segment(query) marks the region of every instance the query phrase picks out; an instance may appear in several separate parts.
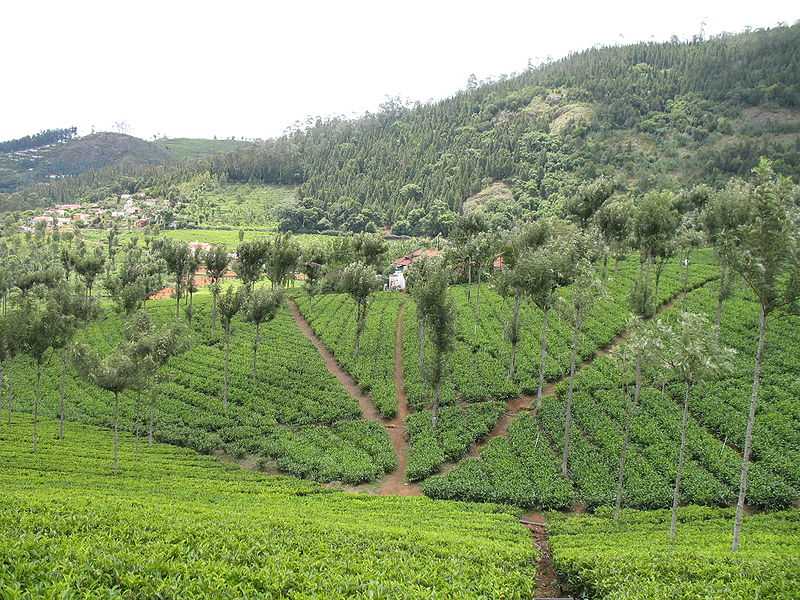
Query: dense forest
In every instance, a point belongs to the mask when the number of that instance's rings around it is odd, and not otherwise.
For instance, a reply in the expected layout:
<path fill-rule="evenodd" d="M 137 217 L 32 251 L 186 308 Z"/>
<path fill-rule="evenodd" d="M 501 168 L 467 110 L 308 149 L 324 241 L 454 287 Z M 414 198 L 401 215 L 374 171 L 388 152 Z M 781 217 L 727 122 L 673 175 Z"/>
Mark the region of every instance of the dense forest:
<path fill-rule="evenodd" d="M 296 230 L 362 229 L 371 222 L 378 226 L 392 224 L 399 233 L 442 234 L 467 199 L 493 181 L 507 181 L 513 191 L 514 209 L 549 210 L 557 207 L 583 184 L 605 174 L 615 178 L 620 189 L 636 191 L 691 186 L 701 182 L 719 185 L 732 176 L 747 174 L 761 155 L 771 156 L 780 171 L 797 178 L 800 167 L 800 25 L 699 40 L 648 43 L 588 50 L 529 70 L 520 75 L 480 86 L 472 79 L 466 89 L 445 100 L 427 105 L 409 106 L 389 100 L 378 113 L 355 120 L 337 118 L 318 122 L 287 136 L 213 161 L 212 170 L 228 179 L 300 185 L 300 204 L 284 216 L 284 228 Z"/>

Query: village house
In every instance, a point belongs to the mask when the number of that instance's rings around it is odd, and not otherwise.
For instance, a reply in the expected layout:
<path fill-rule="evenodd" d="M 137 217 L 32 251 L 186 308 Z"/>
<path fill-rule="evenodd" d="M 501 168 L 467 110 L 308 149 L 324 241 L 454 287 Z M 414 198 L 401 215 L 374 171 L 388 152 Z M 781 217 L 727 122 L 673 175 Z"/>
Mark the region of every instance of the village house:
<path fill-rule="evenodd" d="M 423 259 L 437 257 L 441 255 L 441 251 L 433 248 L 420 248 L 394 261 L 392 264 L 394 271 L 389 277 L 387 289 L 390 291 L 404 291 L 406 287 L 405 273 L 408 267 L 415 262 Z"/>

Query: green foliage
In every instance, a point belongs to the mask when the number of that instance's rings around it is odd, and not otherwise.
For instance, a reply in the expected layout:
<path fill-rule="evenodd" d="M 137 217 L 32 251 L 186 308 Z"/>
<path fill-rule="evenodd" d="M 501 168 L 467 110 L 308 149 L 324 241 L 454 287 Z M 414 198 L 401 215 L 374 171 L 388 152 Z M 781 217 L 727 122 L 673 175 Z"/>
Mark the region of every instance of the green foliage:
<path fill-rule="evenodd" d="M 362 389 L 369 394 L 382 416 L 389 418 L 396 416 L 397 399 L 393 376 L 394 369 L 395 333 L 396 321 L 405 298 L 396 293 L 378 292 L 373 295 L 361 340 L 361 351 L 358 356 L 353 355 L 356 325 L 350 316 L 355 309 L 355 302 L 346 294 L 323 294 L 312 296 L 305 294 L 298 294 L 294 296 L 300 310 L 316 334 L 320 337 L 339 363 L 352 375 Z"/>
<path fill-rule="evenodd" d="M 424 498 L 383 498 L 336 493 L 296 479 L 262 476 L 185 450 L 163 445 L 147 446 L 125 435 L 121 447 L 122 474 L 111 477 L 108 458 L 110 442 L 105 432 L 77 424 L 68 439 L 57 441 L 55 424 L 47 423 L 40 453 L 34 458 L 25 447 L 31 429 L 28 417 L 16 415 L 12 427 L 0 428 L 0 547 L 10 568 L 0 569 L 0 590 L 21 598 L 69 595 L 216 598 L 221 596 L 358 598 L 389 597 L 530 598 L 534 593 L 536 551 L 513 514 L 500 507 L 437 502 Z"/>
<path fill-rule="evenodd" d="M 800 595 L 800 539 L 797 534 L 800 523 L 800 511 L 796 510 L 766 514 L 758 514 L 745 518 L 742 551 L 733 555 L 729 549 L 733 511 L 687 506 L 679 511 L 680 528 L 677 540 L 669 540 L 664 533 L 668 526 L 669 511 L 640 512 L 624 510 L 619 521 L 613 520 L 610 511 L 600 511 L 593 516 L 570 517 L 555 513 L 549 514 L 550 546 L 556 571 L 563 575 L 572 595 L 614 599 L 643 600 L 721 598 L 740 600 L 755 598 L 786 598 Z"/>
<path fill-rule="evenodd" d="M 211 304 L 210 294 L 196 295 L 191 348 L 165 362 L 154 377 L 155 439 L 208 453 L 222 449 L 234 454 L 245 454 L 263 458 L 269 466 L 280 462 L 280 468 L 317 479 L 359 482 L 373 479 L 388 463 L 386 456 L 393 456 L 390 440 L 381 428 L 363 436 L 371 442 L 359 442 L 351 432 L 349 423 L 358 423 L 360 414 L 357 404 L 328 372 L 317 352 L 296 327 L 287 310 L 281 308 L 268 328 L 262 331 L 255 380 L 251 376 L 252 350 L 256 328 L 234 316 L 231 323 L 235 333 L 230 341 L 229 404 L 227 412 L 222 411 L 224 353 L 220 339 L 211 330 L 209 315 Z M 69 372 L 65 385 L 68 398 L 67 419 L 105 426 L 113 426 L 112 396 Z M 123 339 L 124 325 L 117 314 L 109 314 L 78 334 L 78 340 L 93 348 L 101 358 L 110 354 L 115 345 Z M 30 358 L 20 355 L 5 365 L 14 386 L 16 410 L 31 411 L 36 370 Z M 119 394 L 120 431 L 143 433 L 148 419 L 135 391 Z M 44 367 L 42 415 L 57 415 L 59 365 L 50 364 Z M 157 336 L 166 335 L 175 317 L 169 301 L 150 301 L 147 308 Z M 308 456 L 326 456 L 327 464 L 337 466 L 324 469 Z M 158 351 L 171 337 L 160 342 L 153 340 L 153 350 Z"/>

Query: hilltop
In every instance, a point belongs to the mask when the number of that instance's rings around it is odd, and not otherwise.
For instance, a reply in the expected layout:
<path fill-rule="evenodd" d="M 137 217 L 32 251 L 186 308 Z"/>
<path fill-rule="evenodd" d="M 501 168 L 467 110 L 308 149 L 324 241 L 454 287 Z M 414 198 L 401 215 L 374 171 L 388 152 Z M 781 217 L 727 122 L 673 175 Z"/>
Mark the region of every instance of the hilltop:
<path fill-rule="evenodd" d="M 129 135 L 109 132 L 101 132 L 44 145 L 35 146 L 22 150 L 0 153 L 0 191 L 12 192 L 26 185 L 79 174 L 113 165 L 147 165 L 163 163 L 172 158 L 171 154 L 161 146 Z"/>
<path fill-rule="evenodd" d="M 508 227 L 520 213 L 557 213 L 567 199 L 601 176 L 610 179 L 617 193 L 639 193 L 653 189 L 681 190 L 700 184 L 720 186 L 731 177 L 747 175 L 762 154 L 771 158 L 780 172 L 798 179 L 800 166 L 800 25 L 796 25 L 711 38 L 594 48 L 530 69 L 520 75 L 483 84 L 471 79 L 466 89 L 436 103 L 412 106 L 396 101 L 387 102 L 381 111 L 356 120 L 332 119 L 213 162 L 215 171 L 229 179 L 300 185 L 301 205 L 285 216 L 284 227 L 291 230 L 358 229 L 364 222 L 393 226 L 396 232 L 426 235 L 447 234 L 455 213 L 462 212 L 465 200 L 496 182 L 506 183 L 514 199 L 494 201 L 492 211 L 499 227 Z"/>

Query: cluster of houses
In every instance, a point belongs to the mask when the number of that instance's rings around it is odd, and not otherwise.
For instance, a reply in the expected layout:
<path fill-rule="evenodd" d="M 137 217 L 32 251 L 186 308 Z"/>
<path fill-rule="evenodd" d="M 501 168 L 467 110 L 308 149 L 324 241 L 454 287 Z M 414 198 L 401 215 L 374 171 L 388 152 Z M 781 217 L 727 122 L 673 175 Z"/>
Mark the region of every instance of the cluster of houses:
<path fill-rule="evenodd" d="M 32 217 L 28 225 L 22 225 L 22 231 L 33 231 L 40 222 L 48 229 L 61 229 L 77 227 L 91 227 L 100 226 L 107 227 L 110 222 L 116 222 L 129 227 L 144 228 L 152 223 L 155 212 L 166 205 L 166 201 L 161 199 L 147 197 L 143 192 L 135 194 L 122 194 L 114 199 L 104 202 L 60 204 L 47 209 L 40 214 Z"/>

